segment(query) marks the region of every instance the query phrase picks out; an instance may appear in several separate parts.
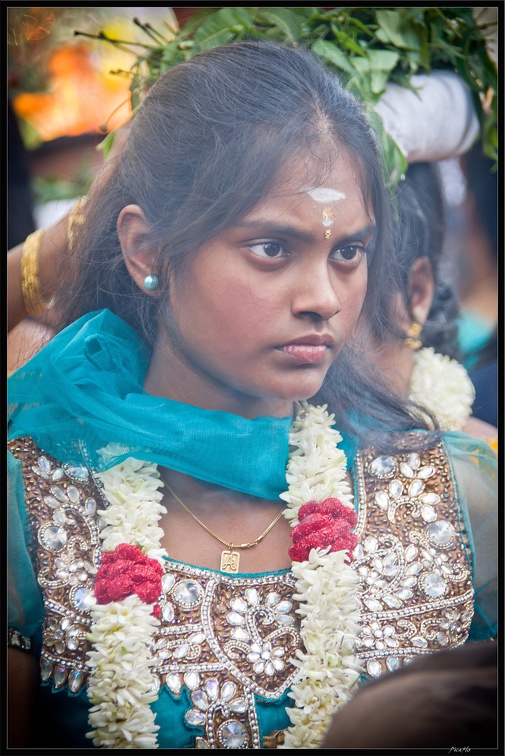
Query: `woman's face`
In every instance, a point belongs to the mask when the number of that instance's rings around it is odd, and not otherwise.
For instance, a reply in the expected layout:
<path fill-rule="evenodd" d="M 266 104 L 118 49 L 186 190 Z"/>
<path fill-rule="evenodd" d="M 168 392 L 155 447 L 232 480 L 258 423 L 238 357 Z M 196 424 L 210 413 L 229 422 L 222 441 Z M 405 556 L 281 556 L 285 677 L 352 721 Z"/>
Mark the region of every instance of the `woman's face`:
<path fill-rule="evenodd" d="M 327 176 L 323 186 L 307 185 L 310 164 L 284 171 L 271 194 L 257 204 L 244 218 L 202 246 L 192 258 L 183 282 L 171 285 L 170 294 L 174 332 L 163 323 L 156 355 L 171 353 L 168 394 L 173 398 L 209 408 L 236 411 L 237 403 L 252 404 L 251 413 L 290 414 L 292 401 L 311 397 L 319 390 L 328 369 L 354 329 L 363 304 L 367 283 L 367 248 L 374 238 L 374 221 L 365 207 L 355 170 L 344 153 Z M 149 390 L 159 392 L 159 383 L 152 374 Z M 166 364 L 166 360 L 154 359 L 152 366 Z M 180 387 L 174 394 L 174 382 Z"/>

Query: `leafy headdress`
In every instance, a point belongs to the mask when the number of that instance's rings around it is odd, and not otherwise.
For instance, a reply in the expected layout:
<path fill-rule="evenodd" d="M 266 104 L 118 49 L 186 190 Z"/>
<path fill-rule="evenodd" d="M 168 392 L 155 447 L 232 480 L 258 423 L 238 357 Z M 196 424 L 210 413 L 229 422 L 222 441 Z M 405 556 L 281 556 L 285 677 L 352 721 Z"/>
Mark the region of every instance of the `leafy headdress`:
<path fill-rule="evenodd" d="M 161 30 L 134 18 L 134 23 L 144 31 L 149 40 L 144 43 L 131 43 L 114 39 L 100 31 L 97 38 L 132 52 L 134 59 L 130 70 L 115 72 L 131 78 L 130 90 L 133 113 L 138 107 L 142 94 L 164 71 L 210 48 L 246 39 L 263 39 L 308 48 L 337 74 L 349 90 L 367 104 L 371 122 L 380 136 L 387 180 L 392 190 L 405 171 L 408 160 L 412 161 L 391 125 L 397 118 L 397 112 L 387 119 L 389 101 L 395 99 L 395 88 L 402 87 L 415 111 L 415 100 L 434 71 L 453 72 L 465 83 L 475 123 L 469 134 L 472 142 L 480 131 L 484 152 L 497 161 L 497 69 L 488 52 L 487 39 L 496 27 L 494 23 L 481 23 L 471 7 L 336 7 L 327 9 L 315 7 L 204 7 L 195 12 L 179 31 L 167 22 Z M 111 146 L 115 135 L 112 131 L 102 144 L 106 155 Z M 454 117 L 450 103 L 446 102 L 446 118 Z M 444 97 L 444 89 L 434 96 Z"/>

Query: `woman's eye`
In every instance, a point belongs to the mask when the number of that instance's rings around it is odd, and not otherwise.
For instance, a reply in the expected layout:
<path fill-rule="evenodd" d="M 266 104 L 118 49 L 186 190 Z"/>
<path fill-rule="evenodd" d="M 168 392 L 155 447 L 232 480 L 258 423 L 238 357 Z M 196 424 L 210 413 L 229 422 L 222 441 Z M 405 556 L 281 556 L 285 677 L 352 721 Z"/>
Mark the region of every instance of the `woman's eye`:
<path fill-rule="evenodd" d="M 345 247 L 333 250 L 330 256 L 331 260 L 350 262 L 357 262 L 361 260 L 362 256 L 367 250 L 360 246 L 354 245 L 350 245 Z"/>
<path fill-rule="evenodd" d="M 260 257 L 267 258 L 276 259 L 285 256 L 285 251 L 283 247 L 280 243 L 276 242 L 262 242 L 254 244 L 249 247 L 254 253 Z"/>

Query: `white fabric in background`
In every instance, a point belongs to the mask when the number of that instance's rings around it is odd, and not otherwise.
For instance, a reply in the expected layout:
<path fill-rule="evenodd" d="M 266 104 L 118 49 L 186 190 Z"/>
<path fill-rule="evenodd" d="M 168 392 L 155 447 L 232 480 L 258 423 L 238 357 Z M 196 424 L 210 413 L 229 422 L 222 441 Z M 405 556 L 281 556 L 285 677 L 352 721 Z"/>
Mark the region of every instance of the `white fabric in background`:
<path fill-rule="evenodd" d="M 50 227 L 68 213 L 77 200 L 78 199 L 60 199 L 41 204 L 36 205 L 34 209 L 34 216 L 35 224 L 37 229 Z"/>
<path fill-rule="evenodd" d="M 478 136 L 480 128 L 469 87 L 457 74 L 449 71 L 436 70 L 428 74 L 414 75 L 410 81 L 417 93 L 394 83 L 389 83 L 376 108 L 384 123 L 385 129 L 397 143 L 409 163 L 438 161 L 461 155 L 468 151 Z"/>

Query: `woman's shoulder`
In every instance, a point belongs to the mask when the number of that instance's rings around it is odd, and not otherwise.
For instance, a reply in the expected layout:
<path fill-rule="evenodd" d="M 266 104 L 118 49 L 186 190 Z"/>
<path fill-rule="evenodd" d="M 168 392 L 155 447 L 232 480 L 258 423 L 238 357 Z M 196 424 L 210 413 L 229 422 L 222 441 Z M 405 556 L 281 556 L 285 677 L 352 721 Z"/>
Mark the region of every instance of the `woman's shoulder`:
<path fill-rule="evenodd" d="M 497 461 L 496 454 L 489 444 L 481 439 L 461 432 L 429 433 L 422 431 L 414 431 L 397 435 L 390 445 L 375 446 L 371 445 L 361 447 L 353 463 L 352 467 L 363 487 L 370 490 L 379 501 L 396 496 L 399 491 L 413 500 L 421 492 L 426 492 L 428 483 L 432 487 L 438 479 L 444 489 L 450 482 L 450 498 L 470 514 L 474 511 L 493 511 L 496 505 L 497 477 Z M 384 495 L 378 492 L 384 490 Z"/>
<path fill-rule="evenodd" d="M 478 457 L 492 460 L 496 459 L 495 448 L 497 433 L 497 428 L 472 417 L 470 422 L 460 431 L 439 431 L 415 430 L 381 436 L 377 441 L 370 440 L 359 445 L 359 449 L 361 456 L 366 453 L 382 457 L 394 457 L 399 459 L 406 455 L 425 456 L 433 453 L 437 449 L 439 453 L 446 456 L 450 460 L 467 458 L 474 461 Z"/>
<path fill-rule="evenodd" d="M 432 482 L 434 478 L 447 478 L 450 467 L 449 455 L 442 436 L 421 431 L 413 431 L 395 435 L 388 443 L 362 445 L 354 461 L 354 467 L 358 475 L 362 476 L 366 486 L 385 487 L 391 492 L 407 485 L 408 494 L 412 496 L 420 485 L 412 485 L 415 480 L 424 481 L 423 490 L 428 480 Z"/>
<path fill-rule="evenodd" d="M 20 507 L 22 503 L 28 513 L 32 513 L 38 520 L 47 509 L 47 517 L 52 516 L 60 504 L 76 498 L 86 500 L 80 495 L 96 496 L 96 483 L 90 471 L 85 465 L 73 460 L 61 460 L 44 450 L 29 436 L 21 436 L 7 440 L 9 489 L 16 495 Z"/>
<path fill-rule="evenodd" d="M 49 473 L 53 467 L 62 467 L 62 463 L 57 460 L 42 450 L 31 436 L 25 435 L 10 438 L 7 442 L 7 450 L 10 459 L 14 458 L 17 462 L 16 469 L 22 470 L 25 475 L 30 471 L 44 478 L 50 478 Z M 57 482 L 55 477 L 54 482 Z"/>

